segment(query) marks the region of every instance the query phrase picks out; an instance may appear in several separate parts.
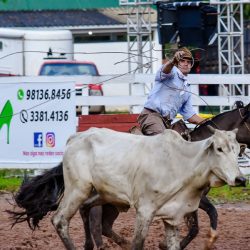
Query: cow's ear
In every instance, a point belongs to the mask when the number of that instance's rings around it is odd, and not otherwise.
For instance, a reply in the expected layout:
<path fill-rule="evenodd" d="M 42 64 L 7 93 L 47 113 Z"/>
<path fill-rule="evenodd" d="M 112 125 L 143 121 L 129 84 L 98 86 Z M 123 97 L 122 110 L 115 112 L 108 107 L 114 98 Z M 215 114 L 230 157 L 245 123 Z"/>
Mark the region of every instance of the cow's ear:
<path fill-rule="evenodd" d="M 213 137 L 210 137 L 207 142 L 206 145 L 206 149 L 209 150 L 213 150 L 214 146 L 214 141 Z"/>
<path fill-rule="evenodd" d="M 236 135 L 238 132 L 238 128 L 236 128 L 231 131 L 234 132 Z"/>
<path fill-rule="evenodd" d="M 214 129 L 211 125 L 207 125 L 208 130 L 213 134 L 214 134 L 216 130 L 215 131 L 215 127 Z"/>

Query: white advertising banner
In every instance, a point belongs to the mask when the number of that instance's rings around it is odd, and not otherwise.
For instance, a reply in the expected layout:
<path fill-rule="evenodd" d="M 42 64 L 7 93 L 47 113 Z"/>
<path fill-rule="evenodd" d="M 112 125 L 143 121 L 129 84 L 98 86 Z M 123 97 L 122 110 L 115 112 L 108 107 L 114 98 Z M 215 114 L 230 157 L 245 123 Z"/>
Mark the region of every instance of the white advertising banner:
<path fill-rule="evenodd" d="M 0 156 L 0 167 L 15 165 L 20 163 L 29 164 L 42 164 L 47 163 L 51 164 L 61 162 L 67 140 L 76 130 L 75 101 L 74 82 L 69 82 L 57 83 L 53 82 L 29 83 L 19 83 L 14 84 L 12 83 L 1 84 L 0 97 L 0 141 L 1 145 Z"/>

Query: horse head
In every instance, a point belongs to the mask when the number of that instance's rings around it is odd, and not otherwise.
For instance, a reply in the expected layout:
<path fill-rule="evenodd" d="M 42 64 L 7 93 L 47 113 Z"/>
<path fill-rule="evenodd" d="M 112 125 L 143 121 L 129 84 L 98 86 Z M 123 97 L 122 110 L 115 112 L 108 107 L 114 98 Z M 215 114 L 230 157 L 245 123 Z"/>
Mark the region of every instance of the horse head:
<path fill-rule="evenodd" d="M 244 103 L 241 101 L 235 101 L 234 106 L 236 106 L 237 110 L 239 108 L 243 108 L 244 107 Z"/>
<path fill-rule="evenodd" d="M 242 107 L 241 105 L 238 109 L 237 109 L 239 113 L 240 121 L 238 128 L 239 130 L 237 134 L 237 139 L 239 143 L 241 143 L 246 144 L 249 149 L 250 147 L 250 103 L 247 105 Z"/>
<path fill-rule="evenodd" d="M 209 125 L 217 129 L 224 130 L 228 131 L 233 129 L 238 128 L 238 131 L 236 136 L 238 142 L 242 144 L 246 144 L 249 149 L 250 147 L 250 102 L 248 105 L 244 106 L 244 105 L 241 101 L 237 101 L 234 105 L 237 108 L 217 115 L 211 119 L 205 121 L 190 133 L 192 141 L 196 141 L 204 139 L 209 137 L 213 134 L 212 133 L 210 129 L 208 129 L 208 125 Z"/>

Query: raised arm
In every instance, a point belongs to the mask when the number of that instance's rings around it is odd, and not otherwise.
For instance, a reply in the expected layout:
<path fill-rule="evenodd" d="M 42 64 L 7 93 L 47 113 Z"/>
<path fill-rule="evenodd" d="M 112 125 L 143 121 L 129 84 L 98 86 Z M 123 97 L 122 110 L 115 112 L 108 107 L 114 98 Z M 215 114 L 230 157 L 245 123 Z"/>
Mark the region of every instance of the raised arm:
<path fill-rule="evenodd" d="M 173 67 L 174 66 L 178 66 L 178 61 L 179 63 L 180 59 L 182 59 L 185 53 L 184 51 L 177 51 L 172 59 L 171 59 L 165 64 L 163 68 L 163 72 L 167 74 L 170 73 Z"/>

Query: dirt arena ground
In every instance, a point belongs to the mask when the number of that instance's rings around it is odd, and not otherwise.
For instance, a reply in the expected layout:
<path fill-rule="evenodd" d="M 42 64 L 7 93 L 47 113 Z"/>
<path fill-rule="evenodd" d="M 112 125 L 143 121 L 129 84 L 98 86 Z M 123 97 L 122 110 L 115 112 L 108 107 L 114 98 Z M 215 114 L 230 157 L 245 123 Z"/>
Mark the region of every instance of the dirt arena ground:
<path fill-rule="evenodd" d="M 11 205 L 6 200 L 11 198 L 10 194 L 4 193 L 0 193 L 0 250 L 27 250 L 31 249 L 48 250 L 59 250 L 64 249 L 62 244 L 53 227 L 50 222 L 50 216 L 43 220 L 40 226 L 40 229 L 33 232 L 29 229 L 26 223 L 20 224 L 11 229 L 10 220 L 4 210 L 11 209 Z M 219 216 L 219 225 L 218 227 L 219 237 L 214 246 L 213 249 L 220 250 L 250 250 L 250 204 L 244 203 L 237 203 L 235 204 L 229 204 L 217 205 Z M 133 227 L 135 215 L 134 210 L 130 209 L 128 213 L 121 213 L 113 228 L 120 234 L 128 239 L 132 239 L 133 233 Z M 150 231 L 145 244 L 145 249 L 150 250 L 158 249 L 158 245 L 164 236 L 163 225 L 161 220 L 155 220 L 150 228 Z M 199 250 L 203 249 L 204 243 L 209 227 L 208 218 L 204 212 L 200 210 L 199 212 L 200 224 L 200 231 L 199 235 L 187 248 L 187 250 Z M 70 233 L 78 249 L 82 249 L 82 243 L 84 239 L 83 234 L 83 227 L 78 213 L 72 220 L 70 228 Z M 104 239 L 106 245 L 108 249 L 120 249 L 118 246 L 107 239 Z M 184 224 L 181 228 L 181 235 L 185 233 Z"/>

